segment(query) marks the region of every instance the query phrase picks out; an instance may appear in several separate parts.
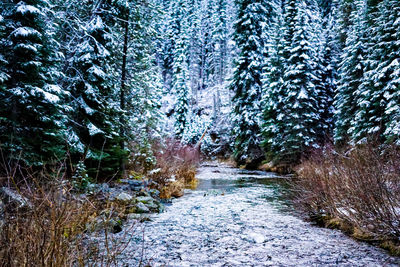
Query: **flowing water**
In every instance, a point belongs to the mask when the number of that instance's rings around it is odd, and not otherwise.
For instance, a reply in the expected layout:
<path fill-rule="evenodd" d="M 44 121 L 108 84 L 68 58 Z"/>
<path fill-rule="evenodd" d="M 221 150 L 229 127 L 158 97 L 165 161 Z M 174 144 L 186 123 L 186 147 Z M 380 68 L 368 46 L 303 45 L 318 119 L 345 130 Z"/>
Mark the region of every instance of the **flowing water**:
<path fill-rule="evenodd" d="M 239 170 L 222 164 L 208 163 L 199 168 L 197 176 L 200 182 L 196 190 L 187 192 L 182 198 L 176 199 L 166 207 L 165 212 L 155 216 L 152 221 L 144 223 L 143 238 L 136 238 L 135 245 L 142 244 L 143 262 L 153 266 L 400 266 L 400 260 L 389 256 L 381 249 L 354 240 L 335 230 L 320 228 L 302 220 L 295 213 L 289 202 L 283 197 L 286 181 L 272 173 Z M 138 253 L 127 254 L 130 259 L 130 266 L 136 265 L 139 260 Z"/>

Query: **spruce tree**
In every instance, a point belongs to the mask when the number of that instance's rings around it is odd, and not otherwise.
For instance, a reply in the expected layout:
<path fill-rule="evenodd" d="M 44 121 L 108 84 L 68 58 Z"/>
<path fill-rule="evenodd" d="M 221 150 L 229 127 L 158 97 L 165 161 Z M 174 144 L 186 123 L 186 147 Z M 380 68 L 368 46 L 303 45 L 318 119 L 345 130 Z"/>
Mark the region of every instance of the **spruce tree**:
<path fill-rule="evenodd" d="M 355 98 L 355 93 L 359 87 L 361 85 L 364 73 L 364 60 L 366 52 L 365 35 L 365 16 L 366 12 L 365 5 L 363 0 L 357 0 L 350 17 L 351 28 L 346 40 L 346 44 L 339 64 L 338 73 L 339 71 L 338 88 L 335 97 L 334 103 L 336 110 L 335 117 L 336 125 L 335 123 L 334 137 L 336 144 L 343 145 L 350 141 L 355 134 L 356 131 L 353 123 L 353 127 L 351 130 L 353 117 L 357 112 L 357 101 Z"/>
<path fill-rule="evenodd" d="M 215 29 L 213 34 L 215 42 L 216 49 L 214 55 L 214 63 L 216 71 L 216 80 L 221 86 L 224 80 L 227 66 L 227 45 L 228 39 L 227 16 L 227 5 L 226 0 L 217 0 L 216 5 L 215 16 L 217 17 L 216 22 Z"/>
<path fill-rule="evenodd" d="M 283 127 L 282 120 L 285 113 L 285 104 L 283 100 L 284 93 L 283 80 L 285 61 L 283 54 L 284 45 L 283 36 L 284 31 L 283 14 L 282 8 L 276 4 L 276 8 L 274 20 L 270 28 L 269 39 L 267 45 L 268 56 L 266 65 L 263 71 L 263 87 L 262 108 L 263 114 L 262 135 L 263 139 L 262 144 L 267 156 L 267 160 L 272 160 L 276 159 L 276 152 L 280 150 L 280 140 L 282 139 Z"/>
<path fill-rule="evenodd" d="M 77 157 L 76 161 L 84 159 L 90 175 L 103 178 L 117 174 L 119 170 L 121 158 L 125 157 L 125 152 L 121 150 L 119 143 L 120 141 L 118 119 L 116 106 L 113 101 L 113 96 L 116 95 L 116 90 L 112 83 L 111 75 L 112 71 L 110 64 L 111 55 L 109 50 L 112 40 L 109 27 L 105 22 L 105 18 L 104 14 L 96 10 L 94 15 L 89 20 L 86 25 L 82 25 L 82 38 L 76 48 L 74 55 L 71 59 L 72 63 L 71 73 L 67 74 L 73 77 L 71 88 L 72 101 L 71 104 L 73 111 L 71 114 L 73 124 L 69 125 L 75 130 L 69 138 L 74 145 L 71 152 L 73 157 Z M 106 10 L 110 8 L 106 6 L 100 6 Z"/>
<path fill-rule="evenodd" d="M 284 129 L 282 134 L 281 147 L 280 153 L 283 161 L 290 163 L 296 163 L 302 154 L 312 148 L 318 147 L 319 143 L 319 134 L 324 131 L 323 122 L 321 118 L 321 91 L 320 80 L 316 79 L 315 66 L 319 63 L 315 61 L 318 56 L 313 45 L 313 35 L 312 22 L 305 1 L 297 2 L 295 6 L 297 10 L 293 23 L 294 25 L 292 42 L 290 47 L 285 48 L 286 54 L 290 54 L 285 68 L 284 79 L 284 96 L 283 101 L 287 103 L 286 112 L 283 116 L 282 122 Z"/>
<path fill-rule="evenodd" d="M 19 1 L 3 1 L 1 15 L 4 20 L 1 37 L 1 50 L 3 54 L 1 61 L 4 66 L 3 70 L 0 96 L 0 116 L 2 120 L 0 130 L 0 141 L 3 152 L 7 159 L 21 162 L 26 165 L 39 167 L 63 158 L 65 151 L 64 137 L 62 128 L 65 123 L 61 114 L 64 94 L 60 87 L 54 84 L 53 77 L 52 59 L 54 50 L 52 46 L 51 26 L 52 20 L 48 17 L 47 8 L 47 2 L 40 0 L 30 0 L 25 2 Z"/>
<path fill-rule="evenodd" d="M 398 15 L 398 4 L 390 1 L 382 1 L 379 5 L 368 8 L 376 12 L 369 14 L 370 19 L 369 38 L 368 52 L 364 61 L 365 68 L 365 72 L 362 83 L 355 94 L 357 97 L 357 112 L 353 122 L 352 135 L 354 141 L 363 141 L 372 138 L 385 142 L 385 136 L 386 126 L 390 124 L 394 116 L 387 116 L 387 108 L 390 101 L 393 105 L 393 100 L 399 85 L 394 74 L 399 56 L 400 45 L 398 44 L 399 40 L 395 37 L 397 33 L 396 22 Z M 395 109 L 389 108 L 392 113 Z"/>
<path fill-rule="evenodd" d="M 378 68 L 375 74 L 376 80 L 384 81 L 379 74 L 380 70 L 385 77 L 390 79 L 386 84 L 382 84 L 384 87 L 384 96 L 387 102 L 385 109 L 385 114 L 386 118 L 385 123 L 386 128 L 384 134 L 387 141 L 394 142 L 398 145 L 400 145 L 400 21 L 399 17 L 400 11 L 400 2 L 395 0 L 387 0 L 382 3 L 381 9 L 383 20 L 382 24 L 387 27 L 381 26 L 383 34 L 380 44 L 381 47 L 385 47 L 385 58 L 382 54 L 382 63 Z"/>
<path fill-rule="evenodd" d="M 161 132 L 160 127 L 165 119 L 160 111 L 160 101 L 161 97 L 162 83 L 159 70 L 155 64 L 155 57 L 154 52 L 155 48 L 154 39 L 156 37 L 155 20 L 156 14 L 154 6 L 150 3 L 146 2 L 139 4 L 133 1 L 129 7 L 130 9 L 128 36 L 128 40 L 126 78 L 126 106 L 124 111 L 127 118 L 125 125 L 123 125 L 131 153 L 130 157 L 135 169 L 140 169 L 146 171 L 153 167 L 155 163 L 155 159 L 152 145 L 156 142 L 160 142 L 161 136 Z"/>
<path fill-rule="evenodd" d="M 187 83 L 188 77 L 186 50 L 186 46 L 183 39 L 179 39 L 176 45 L 176 49 L 174 63 L 174 77 L 173 90 L 176 95 L 175 114 L 175 134 L 178 138 L 182 137 L 182 133 L 183 134 L 188 123 L 189 109 L 189 91 Z"/>
<path fill-rule="evenodd" d="M 232 115 L 233 119 L 234 155 L 235 159 L 240 165 L 255 159 L 260 159 L 263 153 L 260 147 L 260 126 L 261 122 L 260 105 L 262 89 L 262 72 L 265 64 L 264 53 L 265 44 L 264 35 L 264 28 L 269 22 L 271 11 L 269 8 L 269 4 L 261 0 L 254 1 L 242 0 L 238 0 L 236 3 L 238 10 L 238 20 L 235 25 L 235 30 L 234 39 L 239 50 L 239 57 L 236 63 L 235 69 L 230 87 L 234 94 L 232 101 L 234 106 Z"/>
<path fill-rule="evenodd" d="M 186 0 L 181 0 L 176 2 L 173 11 L 173 17 L 174 21 L 173 28 L 175 36 L 174 41 L 173 78 L 173 91 L 176 96 L 176 100 L 174 109 L 175 111 L 175 137 L 181 138 L 188 123 L 189 109 L 189 93 L 188 82 L 189 78 L 188 73 L 188 61 L 187 57 L 188 49 L 188 30 L 187 11 Z"/>

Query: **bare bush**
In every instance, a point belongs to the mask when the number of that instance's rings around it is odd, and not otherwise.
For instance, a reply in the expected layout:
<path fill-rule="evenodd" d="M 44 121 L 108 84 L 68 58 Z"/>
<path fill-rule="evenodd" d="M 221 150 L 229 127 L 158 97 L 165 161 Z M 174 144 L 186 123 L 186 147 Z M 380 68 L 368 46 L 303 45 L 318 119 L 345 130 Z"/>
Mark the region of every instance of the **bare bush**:
<path fill-rule="evenodd" d="M 364 145 L 353 148 L 345 153 L 340 153 L 331 148 L 317 151 L 308 159 L 298 166 L 296 170 L 299 178 L 295 185 L 298 204 L 316 218 L 324 216 L 337 218 L 353 226 L 367 236 L 378 239 L 390 238 L 396 240 L 400 239 L 400 150 L 396 147 L 383 147 L 368 145 Z"/>
<path fill-rule="evenodd" d="M 185 145 L 181 144 L 179 141 L 173 140 L 167 140 L 165 147 L 156 154 L 157 162 L 156 171 L 150 172 L 149 177 L 158 184 L 158 188 L 161 192 L 161 197 L 166 198 L 173 196 L 180 197 L 183 193 L 183 189 L 186 187 L 194 188 L 198 182 L 195 178 L 197 164 L 200 162 L 200 153 L 199 148 L 195 146 Z"/>
<path fill-rule="evenodd" d="M 3 184 L 9 184 L 9 190 L 15 192 L 30 204 L 21 208 L 8 202 L 0 215 L 2 223 L 0 239 L 0 266 L 117 266 L 118 255 L 122 253 L 127 245 L 124 235 L 115 239 L 107 228 L 103 227 L 101 231 L 88 233 L 87 228 L 94 220 L 99 219 L 98 215 L 104 212 L 103 208 L 107 205 L 94 199 L 89 199 L 83 195 L 78 196 L 72 193 L 72 186 L 63 177 L 63 168 L 55 172 L 51 172 L 51 176 L 43 172 L 31 174 L 23 179 L 24 183 L 15 183 L 13 177 L 3 177 Z M 107 225 L 107 221 L 112 219 L 109 214 L 102 219 L 101 225 Z"/>

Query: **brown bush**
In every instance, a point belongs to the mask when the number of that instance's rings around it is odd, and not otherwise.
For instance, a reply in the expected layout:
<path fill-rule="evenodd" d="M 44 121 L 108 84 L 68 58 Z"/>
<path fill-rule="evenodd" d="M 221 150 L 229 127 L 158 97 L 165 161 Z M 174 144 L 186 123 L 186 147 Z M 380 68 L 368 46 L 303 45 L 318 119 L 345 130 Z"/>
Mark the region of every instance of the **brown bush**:
<path fill-rule="evenodd" d="M 150 172 L 149 177 L 156 182 L 158 188 L 157 189 L 161 191 L 161 197 L 166 198 L 173 196 L 182 196 L 184 187 L 195 188 L 197 184 L 197 181 L 195 177 L 197 164 L 200 162 L 200 153 L 198 148 L 188 145 L 184 145 L 175 140 L 167 140 L 165 147 L 160 150 L 156 155 L 157 162 L 156 171 Z"/>
<path fill-rule="evenodd" d="M 349 149 L 346 153 L 340 153 L 331 148 L 326 148 L 320 151 L 316 151 L 311 157 L 295 169 L 299 177 L 295 185 L 298 204 L 314 218 L 337 218 L 342 222 L 353 227 L 352 235 L 361 238 L 399 240 L 400 236 L 400 152 L 398 147 L 383 147 L 368 145 L 364 145 Z"/>
<path fill-rule="evenodd" d="M 86 197 L 73 194 L 69 183 L 63 179 L 62 168 L 56 177 L 43 173 L 37 173 L 26 179 L 24 184 L 15 184 L 12 176 L 5 179 L 11 184 L 9 188 L 20 195 L 30 204 L 23 208 L 16 207 L 10 203 L 5 205 L 5 209 L 0 217 L 4 224 L 0 227 L 0 266 L 108 266 L 115 265 L 118 255 L 127 247 L 127 242 L 113 238 L 106 228 L 97 233 L 86 233 L 87 225 L 97 218 L 106 204 L 91 200 Z M 110 215 L 105 216 L 103 220 L 111 219 Z M 108 222 L 103 222 L 104 226 Z"/>

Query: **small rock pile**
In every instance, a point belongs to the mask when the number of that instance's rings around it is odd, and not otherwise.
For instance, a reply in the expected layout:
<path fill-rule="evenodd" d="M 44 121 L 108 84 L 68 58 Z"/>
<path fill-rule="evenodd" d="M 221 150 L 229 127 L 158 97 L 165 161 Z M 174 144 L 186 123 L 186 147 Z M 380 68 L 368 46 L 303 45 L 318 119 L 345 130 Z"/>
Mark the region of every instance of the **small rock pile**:
<path fill-rule="evenodd" d="M 123 221 L 128 220 L 146 221 L 151 220 L 151 215 L 154 213 L 158 213 L 164 211 L 164 206 L 159 198 L 160 192 L 155 189 L 149 189 L 149 181 L 145 180 L 134 180 L 122 179 L 117 183 L 109 184 L 105 183 L 92 185 L 90 189 L 91 194 L 102 200 L 104 203 L 108 203 L 109 208 L 103 210 L 99 216 L 86 226 L 89 231 L 97 231 L 106 229 L 114 233 L 122 231 Z M 114 212 L 112 211 L 115 207 L 122 212 Z"/>

